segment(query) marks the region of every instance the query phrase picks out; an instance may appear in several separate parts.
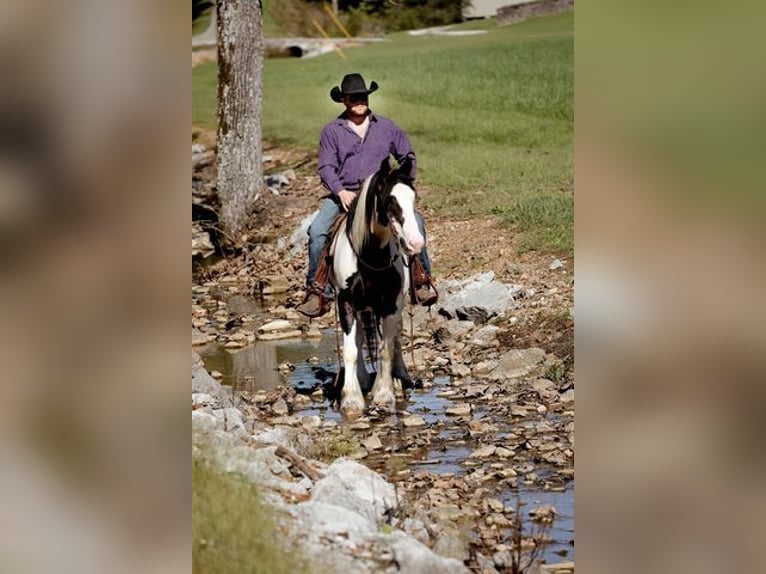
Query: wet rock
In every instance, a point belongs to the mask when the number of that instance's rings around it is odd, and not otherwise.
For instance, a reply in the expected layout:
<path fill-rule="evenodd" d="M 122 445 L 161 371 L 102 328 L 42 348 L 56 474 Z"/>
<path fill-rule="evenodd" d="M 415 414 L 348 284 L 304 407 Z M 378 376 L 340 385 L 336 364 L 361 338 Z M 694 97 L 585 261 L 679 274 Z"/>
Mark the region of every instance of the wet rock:
<path fill-rule="evenodd" d="M 454 376 L 462 378 L 469 376 L 471 373 L 471 369 L 467 366 L 461 363 L 456 363 L 451 366 L 451 372 Z"/>
<path fill-rule="evenodd" d="M 569 562 L 563 562 L 555 564 L 546 564 L 540 565 L 539 570 L 539 574 L 574 574 L 575 570 L 575 563 L 571 561 Z"/>
<path fill-rule="evenodd" d="M 469 458 L 486 458 L 490 457 L 494 455 L 497 449 L 496 445 L 486 445 L 477 449 L 470 453 Z"/>
<path fill-rule="evenodd" d="M 529 515 L 534 521 L 549 524 L 553 522 L 558 513 L 554 506 L 550 505 L 542 505 L 529 510 Z"/>
<path fill-rule="evenodd" d="M 196 346 L 203 345 L 208 343 L 210 339 L 208 335 L 200 331 L 196 328 L 192 328 L 192 346 Z"/>
<path fill-rule="evenodd" d="M 505 459 L 513 457 L 515 455 L 515 451 L 504 447 L 497 447 L 494 454 L 501 459 Z"/>
<path fill-rule="evenodd" d="M 466 403 L 461 403 L 461 404 L 449 407 L 445 409 L 445 414 L 453 416 L 466 416 L 470 415 L 472 411 L 470 404 Z"/>
<path fill-rule="evenodd" d="M 362 444 L 367 450 L 371 451 L 381 449 L 383 445 L 377 433 L 373 433 L 371 436 L 363 440 Z"/>
<path fill-rule="evenodd" d="M 264 333 L 276 331 L 292 330 L 293 327 L 291 322 L 287 320 L 282 319 L 278 320 L 274 320 L 267 323 L 258 328 L 258 333 L 262 334 Z"/>
<path fill-rule="evenodd" d="M 405 417 L 402 421 L 402 423 L 405 427 L 410 428 L 426 426 L 426 422 L 424 418 L 418 415 L 410 415 Z"/>
<path fill-rule="evenodd" d="M 300 338 L 303 334 L 301 330 L 296 329 L 294 330 L 280 331 L 276 331 L 264 333 L 258 335 L 257 339 L 261 341 L 267 341 L 287 339 L 294 338 Z"/>
<path fill-rule="evenodd" d="M 300 423 L 303 428 L 308 429 L 315 429 L 320 427 L 322 423 L 321 417 L 317 415 L 308 415 L 299 417 Z"/>

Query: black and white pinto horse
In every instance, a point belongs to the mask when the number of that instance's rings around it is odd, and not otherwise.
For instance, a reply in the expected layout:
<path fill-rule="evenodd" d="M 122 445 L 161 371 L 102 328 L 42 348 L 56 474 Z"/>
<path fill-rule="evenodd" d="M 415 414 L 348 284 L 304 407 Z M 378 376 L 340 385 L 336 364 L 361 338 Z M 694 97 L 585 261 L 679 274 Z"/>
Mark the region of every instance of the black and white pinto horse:
<path fill-rule="evenodd" d="M 398 378 L 404 388 L 412 384 L 403 359 L 401 346 L 402 312 L 409 287 L 408 256 L 419 254 L 425 243 L 417 225 L 414 207 L 416 195 L 410 175 L 411 163 L 407 159 L 396 169 L 392 170 L 387 159 L 380 165 L 380 170 L 366 180 L 349 212 L 344 230 L 337 234 L 332 244 L 333 262 L 331 280 L 338 292 L 337 302 L 343 334 L 343 384 L 340 400 L 341 413 L 349 417 L 359 416 L 364 410 L 365 404 L 362 389 L 369 389 L 371 376 L 366 370 L 363 350 L 365 341 L 376 340 L 375 331 L 382 333 L 379 351 L 380 365 L 371 391 L 373 406 L 392 411 L 395 403 L 394 380 Z"/>

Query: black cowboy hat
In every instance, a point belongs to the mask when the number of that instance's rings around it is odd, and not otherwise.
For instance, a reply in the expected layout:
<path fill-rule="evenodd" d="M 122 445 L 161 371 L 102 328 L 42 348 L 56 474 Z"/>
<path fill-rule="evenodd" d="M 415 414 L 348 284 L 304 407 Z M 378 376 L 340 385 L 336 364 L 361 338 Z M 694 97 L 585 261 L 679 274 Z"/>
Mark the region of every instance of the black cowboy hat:
<path fill-rule="evenodd" d="M 336 86 L 332 88 L 330 95 L 333 101 L 341 103 L 344 95 L 357 94 L 363 94 L 367 95 L 376 91 L 379 87 L 376 81 L 371 81 L 369 89 L 366 86 L 365 81 L 361 74 L 355 73 L 344 75 L 340 87 Z"/>

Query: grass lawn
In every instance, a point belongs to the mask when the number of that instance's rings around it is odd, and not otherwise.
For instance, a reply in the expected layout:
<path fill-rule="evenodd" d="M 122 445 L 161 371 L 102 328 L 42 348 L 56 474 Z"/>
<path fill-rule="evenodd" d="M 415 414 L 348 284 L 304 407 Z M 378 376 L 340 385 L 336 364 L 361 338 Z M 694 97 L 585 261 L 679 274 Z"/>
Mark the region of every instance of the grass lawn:
<path fill-rule="evenodd" d="M 346 60 L 333 53 L 310 59 L 268 59 L 264 74 L 264 139 L 287 146 L 316 149 L 320 128 L 343 109 L 329 99 L 329 91 L 347 72 L 358 71 L 382 86 L 371 98 L 371 109 L 396 121 L 409 134 L 419 159 L 419 180 L 433 191 L 423 198 L 426 204 L 444 214 L 481 215 L 496 213 L 523 234 L 522 248 L 571 252 L 573 244 L 573 141 L 574 109 L 573 44 L 574 14 L 570 12 L 498 28 L 493 21 L 463 25 L 467 29 L 486 28 L 486 34 L 457 37 L 424 35 L 392 34 L 387 42 L 345 50 Z M 193 69 L 193 125 L 215 128 L 216 71 L 213 63 Z"/>

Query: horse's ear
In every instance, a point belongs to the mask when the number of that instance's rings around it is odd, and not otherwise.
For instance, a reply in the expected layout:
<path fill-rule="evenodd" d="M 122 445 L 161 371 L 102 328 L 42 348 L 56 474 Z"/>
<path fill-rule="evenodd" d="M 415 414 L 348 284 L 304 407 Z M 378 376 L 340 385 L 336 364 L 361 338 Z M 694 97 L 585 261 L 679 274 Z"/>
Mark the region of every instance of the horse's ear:
<path fill-rule="evenodd" d="M 412 159 L 408 156 L 406 157 L 400 162 L 398 170 L 399 172 L 409 178 L 411 178 L 411 176 L 413 165 Z"/>
<path fill-rule="evenodd" d="M 381 172 L 385 174 L 388 174 L 391 170 L 389 158 L 387 155 L 383 161 L 382 161 L 380 165 L 379 172 Z"/>

